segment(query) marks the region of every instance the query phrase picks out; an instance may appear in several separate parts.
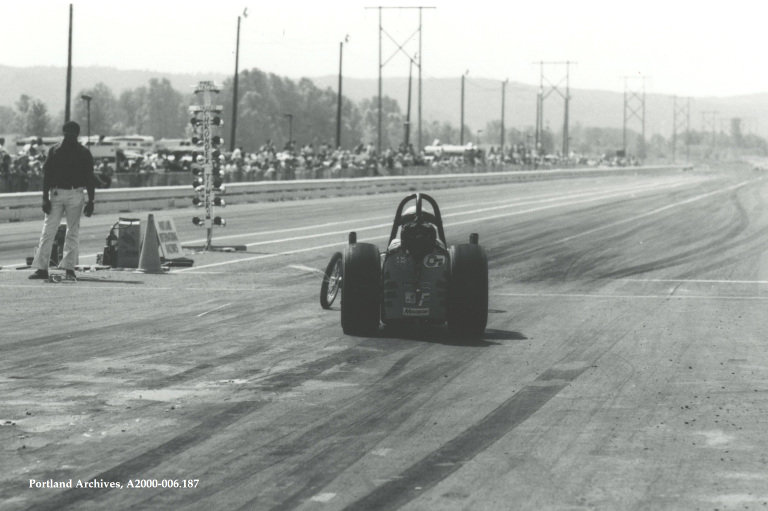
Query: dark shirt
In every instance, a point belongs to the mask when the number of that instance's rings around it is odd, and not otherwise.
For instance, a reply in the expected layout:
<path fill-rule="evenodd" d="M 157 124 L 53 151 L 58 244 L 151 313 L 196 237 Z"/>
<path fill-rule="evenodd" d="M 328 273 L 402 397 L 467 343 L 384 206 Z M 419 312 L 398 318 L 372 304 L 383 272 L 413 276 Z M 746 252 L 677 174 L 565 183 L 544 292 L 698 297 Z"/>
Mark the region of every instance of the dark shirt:
<path fill-rule="evenodd" d="M 79 143 L 76 138 L 65 137 L 62 142 L 51 147 L 43 167 L 43 195 L 47 198 L 50 189 L 55 187 L 64 188 L 76 188 L 83 187 L 87 188 L 88 200 L 93 202 L 95 189 L 94 164 L 90 151 Z"/>

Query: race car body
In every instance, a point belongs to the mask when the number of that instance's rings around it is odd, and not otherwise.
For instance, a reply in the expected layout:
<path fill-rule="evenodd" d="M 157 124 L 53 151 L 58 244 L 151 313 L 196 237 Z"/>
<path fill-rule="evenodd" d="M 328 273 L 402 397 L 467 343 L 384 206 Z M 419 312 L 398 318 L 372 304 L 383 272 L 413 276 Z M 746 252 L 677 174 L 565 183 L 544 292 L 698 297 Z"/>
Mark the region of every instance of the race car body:
<path fill-rule="evenodd" d="M 488 311 L 488 267 L 486 252 L 478 243 L 479 235 L 472 233 L 468 243 L 447 246 L 442 220 L 436 201 L 426 194 L 416 193 L 404 198 L 398 207 L 386 251 L 382 254 L 374 244 L 358 243 L 356 233 L 351 233 L 341 261 L 341 271 L 334 272 L 338 255 L 334 254 L 324 282 L 341 282 L 341 323 L 345 333 L 356 335 L 372 335 L 381 324 L 448 324 L 450 330 L 459 334 L 476 337 L 484 333 Z M 328 309 L 336 292 L 328 293 L 329 285 L 325 283 L 321 293 L 321 303 Z M 432 207 L 428 212 L 421 206 L 425 203 Z M 412 200 L 416 203 L 404 209 Z M 333 278 L 332 274 L 342 274 Z"/>
<path fill-rule="evenodd" d="M 420 320 L 432 323 L 444 323 L 447 318 L 447 285 L 449 274 L 450 255 L 446 247 L 439 210 L 433 200 L 433 212 L 422 211 L 420 207 L 424 195 L 416 196 L 417 204 L 403 212 L 403 208 L 411 199 L 407 198 L 403 201 L 397 211 L 382 269 L 382 296 L 381 319 L 384 324 L 401 321 Z"/>

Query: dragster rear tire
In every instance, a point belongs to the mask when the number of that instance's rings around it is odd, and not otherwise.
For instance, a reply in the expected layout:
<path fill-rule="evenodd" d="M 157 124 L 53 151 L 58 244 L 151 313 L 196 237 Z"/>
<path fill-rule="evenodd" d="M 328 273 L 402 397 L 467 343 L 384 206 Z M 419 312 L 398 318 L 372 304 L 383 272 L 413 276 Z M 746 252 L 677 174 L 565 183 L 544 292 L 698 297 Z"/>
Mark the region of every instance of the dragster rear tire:
<path fill-rule="evenodd" d="M 478 338 L 482 336 L 487 325 L 488 309 L 488 265 L 486 251 L 478 244 L 458 244 L 450 247 L 450 273 L 448 295 L 448 327 L 452 333 L 473 338 Z"/>
<path fill-rule="evenodd" d="M 373 335 L 378 330 L 380 318 L 380 255 L 378 249 L 375 245 L 367 243 L 355 243 L 348 245 L 345 249 L 343 257 L 343 271 L 341 301 L 341 324 L 345 334 L 365 336 Z"/>

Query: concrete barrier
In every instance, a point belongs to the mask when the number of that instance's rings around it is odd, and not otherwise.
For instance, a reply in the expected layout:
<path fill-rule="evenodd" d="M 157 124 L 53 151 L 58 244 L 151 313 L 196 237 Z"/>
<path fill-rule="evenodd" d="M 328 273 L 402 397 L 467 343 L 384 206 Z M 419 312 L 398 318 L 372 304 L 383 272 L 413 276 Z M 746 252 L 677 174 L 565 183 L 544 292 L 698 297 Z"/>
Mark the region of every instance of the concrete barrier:
<path fill-rule="evenodd" d="M 267 181 L 227 184 L 225 198 L 229 204 L 236 204 L 271 201 L 296 200 L 326 197 L 414 191 L 520 182 L 616 175 L 648 174 L 687 170 L 692 167 L 678 166 L 650 166 L 646 167 L 609 167 L 453 174 L 434 175 L 285 181 Z M 97 214 L 110 213 L 125 213 L 190 207 L 194 193 L 191 186 L 177 186 L 97 190 Z M 41 191 L 6 194 L 0 194 L 0 222 L 42 219 L 41 202 Z"/>

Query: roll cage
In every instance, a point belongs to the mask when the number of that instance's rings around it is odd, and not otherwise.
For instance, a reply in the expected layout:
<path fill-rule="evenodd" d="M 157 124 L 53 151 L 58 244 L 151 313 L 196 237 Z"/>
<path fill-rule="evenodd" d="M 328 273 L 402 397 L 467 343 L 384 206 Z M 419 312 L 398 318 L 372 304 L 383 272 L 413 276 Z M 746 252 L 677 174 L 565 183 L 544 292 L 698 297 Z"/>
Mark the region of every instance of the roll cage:
<path fill-rule="evenodd" d="M 442 219 L 439 208 L 435 200 L 431 196 L 421 193 L 414 193 L 404 198 L 400 203 L 396 212 L 390 237 L 387 245 L 388 247 L 397 236 L 399 228 L 403 225 L 410 223 L 430 223 L 436 226 L 439 240 L 447 247 L 447 244 L 444 232 Z M 404 206 L 412 200 L 416 200 L 416 213 L 403 214 Z M 427 202 L 432 206 L 433 214 L 423 210 L 422 205 L 423 200 Z"/>

